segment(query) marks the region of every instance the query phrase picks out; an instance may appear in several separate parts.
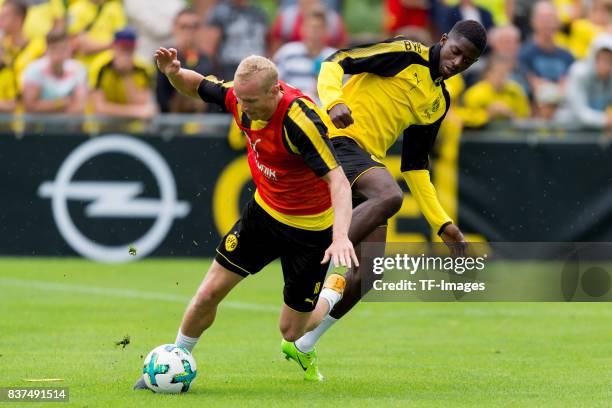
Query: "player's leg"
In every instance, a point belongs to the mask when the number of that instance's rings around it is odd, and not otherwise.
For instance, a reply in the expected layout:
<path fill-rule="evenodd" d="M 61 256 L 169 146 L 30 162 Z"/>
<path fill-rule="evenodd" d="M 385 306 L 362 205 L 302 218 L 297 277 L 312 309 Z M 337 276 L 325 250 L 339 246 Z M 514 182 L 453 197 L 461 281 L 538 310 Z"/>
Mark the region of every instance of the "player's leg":
<path fill-rule="evenodd" d="M 244 277 L 233 272 L 225 268 L 215 260 L 209 269 L 203 281 L 188 306 L 181 323 L 179 337 L 182 336 L 187 339 L 199 338 L 202 333 L 213 324 L 216 314 L 217 306 L 221 301 Z M 191 351 L 195 345 L 188 340 L 185 344 L 177 344 Z M 180 341 L 183 339 L 176 339 Z"/>
<path fill-rule="evenodd" d="M 225 268 L 216 261 L 213 262 L 196 293 L 189 304 L 185 313 L 178 333 L 175 342 L 179 347 L 183 347 L 192 351 L 204 331 L 211 326 L 215 318 L 218 305 L 222 300 L 244 277 L 233 272 Z M 143 377 L 140 377 L 132 388 L 136 390 L 148 389 Z"/>
<path fill-rule="evenodd" d="M 354 209 L 349 235 L 352 242 L 357 242 L 362 253 L 364 245 L 370 244 L 368 258 L 360 257 L 360 267 L 351 269 L 346 275 L 347 286 L 343 298 L 334 308 L 330 314 L 333 318 L 338 319 L 345 315 L 362 297 L 370 287 L 375 278 L 372 265 L 373 257 L 384 256 L 384 245 L 386 241 L 387 227 L 386 229 L 387 220 L 400 209 L 403 198 L 403 194 L 397 183 L 386 168 L 373 168 L 357 179 L 353 185 L 353 189 L 366 199 Z"/>
<path fill-rule="evenodd" d="M 193 350 L 203 331 L 210 327 L 215 318 L 218 305 L 227 294 L 241 281 L 247 276 L 257 273 L 266 265 L 279 256 L 277 248 L 266 245 L 270 240 L 269 231 L 261 218 L 263 210 L 251 200 L 243 210 L 241 218 L 224 237 L 217 248 L 217 255 L 209 270 L 187 308 L 175 341 L 178 346 Z M 134 389 L 147 389 L 146 385 L 141 377 L 134 386 Z"/>
<path fill-rule="evenodd" d="M 343 299 L 335 305 L 334 309 L 330 313 L 331 319 L 338 320 L 351 310 L 372 286 L 375 279 L 379 279 L 382 276 L 373 274 L 373 261 L 374 257 L 384 256 L 384 245 L 386 241 L 387 229 L 387 225 L 382 225 L 378 227 L 363 240 L 361 241 L 357 255 L 360 261 L 360 267 L 349 269 L 345 275 L 346 281 L 346 286 Z M 362 245 L 368 245 L 369 244 L 368 257 L 362 256 L 363 252 Z"/>
<path fill-rule="evenodd" d="M 324 378 L 318 371 L 316 363 L 316 352 L 303 353 L 296 349 L 293 341 L 302 336 L 307 330 L 311 330 L 317 326 L 341 298 L 345 284 L 344 276 L 332 274 L 325 279 L 328 266 L 320 263 L 326 249 L 331 241 L 331 230 L 317 232 L 294 231 L 294 237 L 298 240 L 289 244 L 289 250 L 283 253 L 281 260 L 285 279 L 284 296 L 285 304 L 282 309 L 280 320 L 280 329 L 283 336 L 281 348 L 287 359 L 294 359 L 304 371 L 304 379 L 314 381 L 319 381 Z"/>
<path fill-rule="evenodd" d="M 327 278 L 320 295 L 314 294 L 305 300 L 308 301 L 316 301 L 315 309 L 309 312 L 296 310 L 286 304 L 282 306 L 279 326 L 283 337 L 287 341 L 292 342 L 300 338 L 303 334 L 316 328 L 330 312 L 333 307 L 342 297 L 345 285 L 345 281 L 341 275 L 333 274 Z"/>
<path fill-rule="evenodd" d="M 362 202 L 354 208 L 349 237 L 359 253 L 360 264 L 359 268 L 353 268 L 346 273 L 346 286 L 343 297 L 317 327 L 297 340 L 295 344 L 300 351 L 308 353 L 314 350 L 314 346 L 321 336 L 343 316 L 357 304 L 364 294 L 363 290 L 369 288 L 374 280 L 372 261 L 375 256 L 384 256 L 384 244 L 386 240 L 386 224 L 388 219 L 400 209 L 403 196 L 402 191 L 386 168 L 371 167 L 362 171 L 353 183 L 353 190 L 363 198 Z M 367 258 L 361 257 L 361 244 L 375 244 L 370 249 Z M 366 231 L 370 231 L 362 241 L 357 241 Z M 364 166 L 359 164 L 352 167 Z M 351 173 L 350 169 L 347 174 Z"/>
<path fill-rule="evenodd" d="M 353 209 L 351 224 L 349 231 L 349 237 L 353 243 L 360 243 L 380 226 L 386 226 L 388 219 L 398 212 L 401 207 L 403 200 L 403 193 L 396 181 L 387 169 L 383 168 L 372 168 L 368 170 L 355 180 L 352 186 L 353 190 L 365 198 L 363 201 Z M 386 235 L 381 242 L 385 241 Z"/>
<path fill-rule="evenodd" d="M 266 265 L 279 255 L 273 246 L 264 245 L 270 239 L 268 229 L 261 219 L 263 211 L 251 200 L 243 210 L 240 219 L 223 238 L 217 248 L 217 255 L 210 269 L 188 307 L 176 339 L 176 344 L 185 347 L 191 351 L 197 342 L 201 333 L 211 325 L 214 320 L 218 304 L 236 284 L 249 275 L 257 273 Z"/>

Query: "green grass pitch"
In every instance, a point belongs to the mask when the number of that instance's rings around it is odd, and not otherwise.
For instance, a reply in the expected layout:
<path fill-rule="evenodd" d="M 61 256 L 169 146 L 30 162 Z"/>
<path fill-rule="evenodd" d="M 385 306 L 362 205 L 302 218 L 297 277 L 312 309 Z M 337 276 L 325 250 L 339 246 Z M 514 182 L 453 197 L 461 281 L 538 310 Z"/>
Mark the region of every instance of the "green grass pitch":
<path fill-rule="evenodd" d="M 35 378 L 60 378 L 64 379 L 44 386 L 65 386 L 70 388 L 70 406 L 77 407 L 235 407 L 340 406 L 457 407 L 461 406 L 548 407 L 611 406 L 612 310 L 609 304 L 515 303 L 362 303 L 323 337 L 318 347 L 321 370 L 329 380 L 320 384 L 304 383 L 298 366 L 281 358 L 279 347 L 278 314 L 282 300 L 282 280 L 278 263 L 242 283 L 220 307 L 215 324 L 202 338 L 194 354 L 198 364 L 198 376 L 188 394 L 168 396 L 130 390 L 141 371 L 144 356 L 156 345 L 173 342 L 183 311 L 207 268 L 208 260 L 148 260 L 125 265 L 102 265 L 75 259 L 0 259 L 0 387 L 42 386 L 23 380 Z M 128 334 L 132 342 L 124 349 L 114 344 Z M 65 404 L 23 403 L 12 406 L 59 406 Z M 0 402 L 1 408 L 12 404 Z"/>

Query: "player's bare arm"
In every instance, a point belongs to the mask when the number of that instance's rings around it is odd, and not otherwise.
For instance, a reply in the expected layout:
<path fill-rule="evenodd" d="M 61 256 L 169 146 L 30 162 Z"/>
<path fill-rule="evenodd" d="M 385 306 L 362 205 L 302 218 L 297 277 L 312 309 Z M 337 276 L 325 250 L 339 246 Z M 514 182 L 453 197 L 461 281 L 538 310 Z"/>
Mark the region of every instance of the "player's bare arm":
<path fill-rule="evenodd" d="M 352 263 L 356 266 L 359 265 L 357 257 L 352 244 L 348 237 L 348 232 L 352 215 L 351 188 L 347 180 L 341 167 L 336 167 L 327 173 L 323 178 L 329 183 L 332 206 L 334 210 L 333 241 L 329 248 L 326 250 L 325 255 L 321 263 L 326 263 L 331 259 L 335 266 L 341 266 L 351 267 Z"/>
<path fill-rule="evenodd" d="M 192 70 L 181 68 L 181 64 L 178 58 L 176 49 L 172 48 L 168 49 L 161 47 L 154 53 L 158 69 L 165 75 L 166 75 L 172 85 L 182 94 L 195 98 L 199 98 L 198 93 L 198 87 L 204 78 L 204 76 Z"/>

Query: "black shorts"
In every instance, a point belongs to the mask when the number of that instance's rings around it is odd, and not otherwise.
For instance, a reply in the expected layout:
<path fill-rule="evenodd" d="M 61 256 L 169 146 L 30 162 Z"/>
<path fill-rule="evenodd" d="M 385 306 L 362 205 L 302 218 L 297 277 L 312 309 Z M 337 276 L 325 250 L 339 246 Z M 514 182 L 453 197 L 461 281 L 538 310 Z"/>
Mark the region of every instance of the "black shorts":
<path fill-rule="evenodd" d="M 354 184 L 358 178 L 369 170 L 375 168 L 387 168 L 384 164 L 373 158 L 373 155 L 362 149 L 352 138 L 341 136 L 332 138 L 331 141 L 337 156 L 345 174 L 353 190 L 353 207 L 355 207 L 366 199 L 354 189 Z"/>
<path fill-rule="evenodd" d="M 242 211 L 241 217 L 224 237 L 217 248 L 216 261 L 227 269 L 244 277 L 255 274 L 280 256 L 284 279 L 284 301 L 287 306 L 299 312 L 309 312 L 314 309 L 327 272 L 328 264 L 320 265 L 326 250 L 332 243 L 332 227 L 318 232 L 291 227 L 276 220 L 272 217 L 252 199 Z"/>

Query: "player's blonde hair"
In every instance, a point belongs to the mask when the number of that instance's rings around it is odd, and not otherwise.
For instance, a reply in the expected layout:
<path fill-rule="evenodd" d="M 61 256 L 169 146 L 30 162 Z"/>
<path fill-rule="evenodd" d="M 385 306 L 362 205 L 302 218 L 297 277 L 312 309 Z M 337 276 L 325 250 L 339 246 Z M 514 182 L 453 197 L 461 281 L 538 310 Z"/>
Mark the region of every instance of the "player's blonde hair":
<path fill-rule="evenodd" d="M 254 78 L 260 79 L 262 88 L 267 92 L 270 88 L 278 83 L 278 71 L 276 65 L 270 60 L 264 57 L 256 55 L 252 55 L 242 60 L 240 64 L 239 64 L 235 73 L 234 81 L 247 82 Z"/>

